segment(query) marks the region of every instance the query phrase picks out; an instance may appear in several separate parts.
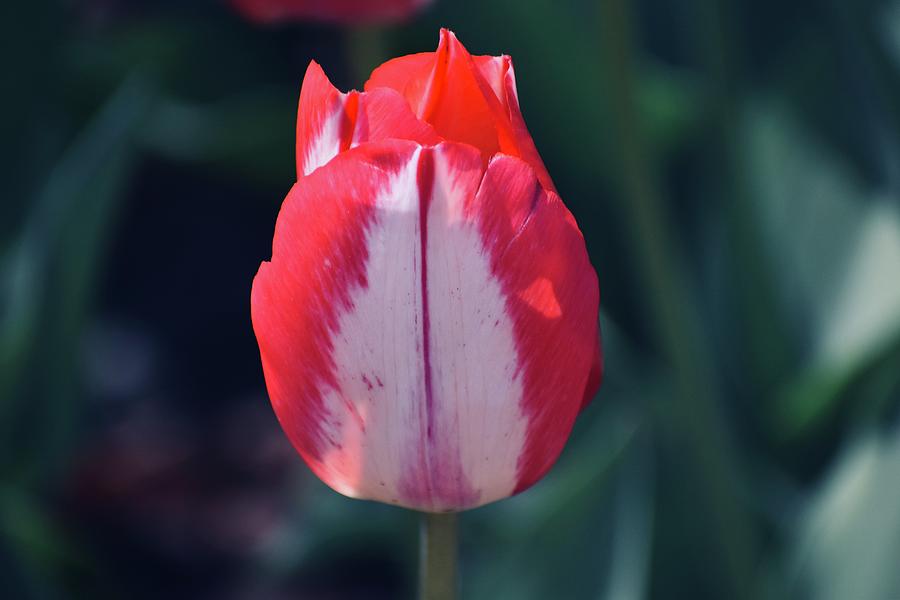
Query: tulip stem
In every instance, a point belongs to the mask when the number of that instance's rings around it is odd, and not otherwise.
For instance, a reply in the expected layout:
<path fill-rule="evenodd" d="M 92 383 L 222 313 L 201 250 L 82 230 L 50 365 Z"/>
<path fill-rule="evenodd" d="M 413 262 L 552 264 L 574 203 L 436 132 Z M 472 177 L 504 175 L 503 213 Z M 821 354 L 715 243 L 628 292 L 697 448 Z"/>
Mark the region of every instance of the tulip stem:
<path fill-rule="evenodd" d="M 421 522 L 420 553 L 420 600 L 454 600 L 457 596 L 457 513 L 423 513 Z"/>

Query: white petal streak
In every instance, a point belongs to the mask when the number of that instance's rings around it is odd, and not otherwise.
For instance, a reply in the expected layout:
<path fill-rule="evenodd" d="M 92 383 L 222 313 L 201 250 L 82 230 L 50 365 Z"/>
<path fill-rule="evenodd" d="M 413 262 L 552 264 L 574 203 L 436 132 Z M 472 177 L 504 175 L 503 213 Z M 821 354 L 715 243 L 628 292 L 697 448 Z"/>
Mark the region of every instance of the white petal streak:
<path fill-rule="evenodd" d="M 459 172 L 458 146 L 445 144 L 416 152 L 410 163 L 387 186 L 377 200 L 376 217 L 367 232 L 367 284 L 351 291 L 352 309 L 342 315 L 332 342 L 337 386 L 323 393 L 331 417 L 324 425 L 330 438 L 341 441 L 321 461 L 335 472 L 331 484 L 345 495 L 434 510 L 468 508 L 511 495 L 516 486 L 518 460 L 524 444 L 528 422 L 521 410 L 522 382 L 513 328 L 501 286 L 491 273 L 490 254 L 484 247 L 475 217 L 464 213 L 481 180 L 480 156 L 473 151 L 465 171 Z M 423 202 L 417 174 L 422 153 L 434 152 L 433 194 Z M 425 265 L 427 286 L 422 284 L 421 206 L 428 206 Z M 423 286 L 428 300 L 423 304 Z"/>
<path fill-rule="evenodd" d="M 490 255 L 483 245 L 477 222 L 465 216 L 465 207 L 476 191 L 455 180 L 456 174 L 444 144 L 435 151 L 435 184 L 428 217 L 428 283 L 433 381 L 437 426 L 446 431 L 458 431 L 458 454 L 469 485 L 481 495 L 479 504 L 511 495 L 516 485 L 518 459 L 525 440 L 527 421 L 521 412 L 522 387 L 512 323 L 508 317 L 503 292 L 490 267 Z"/>
<path fill-rule="evenodd" d="M 343 107 L 347 94 L 340 94 L 340 102 L 336 103 L 333 112 L 324 119 L 318 132 L 313 140 L 307 144 L 303 164 L 303 175 L 307 175 L 333 158 L 340 152 L 341 138 L 341 129 L 343 117 Z"/>
<path fill-rule="evenodd" d="M 421 312 L 418 195 L 416 176 L 419 150 L 410 163 L 389 183 L 376 201 L 377 217 L 367 233 L 366 243 L 368 248 L 367 287 L 359 287 L 352 293 L 353 309 L 343 315 L 333 341 L 333 356 L 338 387 L 326 393 L 325 403 L 333 416 L 332 435 L 343 442 L 323 458 L 323 464 L 338 467 L 332 486 L 346 495 L 398 503 L 397 482 L 402 478 L 407 452 L 417 447 L 420 432 L 419 413 L 424 391 L 421 351 L 421 326 L 417 321 Z"/>

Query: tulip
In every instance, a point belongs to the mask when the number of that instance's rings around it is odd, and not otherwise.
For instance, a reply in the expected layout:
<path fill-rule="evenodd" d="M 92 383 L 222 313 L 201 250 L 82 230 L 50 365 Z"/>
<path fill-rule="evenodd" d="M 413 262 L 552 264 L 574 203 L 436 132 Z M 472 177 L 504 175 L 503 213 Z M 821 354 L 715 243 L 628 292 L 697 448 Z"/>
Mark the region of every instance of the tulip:
<path fill-rule="evenodd" d="M 437 51 L 396 58 L 375 69 L 362 92 L 336 91 L 316 62 L 309 65 L 300 94 L 296 150 L 298 179 L 284 200 L 275 228 L 271 261 L 262 264 L 254 281 L 251 298 L 252 319 L 272 407 L 291 442 L 316 475 L 339 493 L 429 512 L 460 511 L 517 494 L 541 479 L 559 456 L 579 411 L 594 395 L 600 383 L 602 358 L 597 327 L 599 296 L 597 278 L 574 218 L 563 204 L 527 130 L 518 103 L 514 71 L 510 57 L 471 56 L 452 33 L 442 29 Z"/>
<path fill-rule="evenodd" d="M 234 7 L 247 18 L 260 23 L 272 23 L 289 20 L 310 20 L 326 22 L 351 23 L 393 22 L 404 20 L 426 5 L 430 0 L 231 0 Z"/>

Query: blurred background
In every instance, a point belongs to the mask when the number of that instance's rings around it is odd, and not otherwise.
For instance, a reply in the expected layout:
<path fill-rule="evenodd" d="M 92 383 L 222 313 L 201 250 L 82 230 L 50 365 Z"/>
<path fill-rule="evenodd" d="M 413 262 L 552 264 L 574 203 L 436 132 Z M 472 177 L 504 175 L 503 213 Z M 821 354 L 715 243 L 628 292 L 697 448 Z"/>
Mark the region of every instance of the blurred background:
<path fill-rule="evenodd" d="M 881 600 L 900 598 L 900 22 L 900 1 L 777 0 L 437 0 L 403 22 L 372 24 L 248 19 L 223 0 L 43 0 L 3 3 L 3 190 L 0 205 L 0 579 L 3 598 L 410 599 L 416 590 L 417 517 L 400 509 L 345 499 L 316 480 L 290 448 L 269 406 L 249 317 L 249 285 L 261 260 L 269 258 L 274 221 L 294 178 L 294 120 L 301 78 L 310 58 L 318 61 L 340 89 L 360 87 L 371 68 L 391 56 L 435 49 L 439 25 L 453 29 L 474 54 L 512 54 L 525 118 L 562 196 L 579 221 L 600 277 L 607 378 L 552 473 L 532 489 L 515 498 L 462 515 L 463 599 L 791 598 Z"/>

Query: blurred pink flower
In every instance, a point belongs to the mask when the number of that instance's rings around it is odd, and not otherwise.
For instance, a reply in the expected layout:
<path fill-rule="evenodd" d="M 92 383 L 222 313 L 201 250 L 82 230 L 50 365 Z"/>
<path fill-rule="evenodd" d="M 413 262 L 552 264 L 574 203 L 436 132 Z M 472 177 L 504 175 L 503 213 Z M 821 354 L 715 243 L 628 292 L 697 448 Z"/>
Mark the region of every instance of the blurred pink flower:
<path fill-rule="evenodd" d="M 247 18 L 260 23 L 271 23 L 290 20 L 309 20 L 344 23 L 354 23 L 391 22 L 405 20 L 432 0 L 231 0 L 233 5 Z"/>

